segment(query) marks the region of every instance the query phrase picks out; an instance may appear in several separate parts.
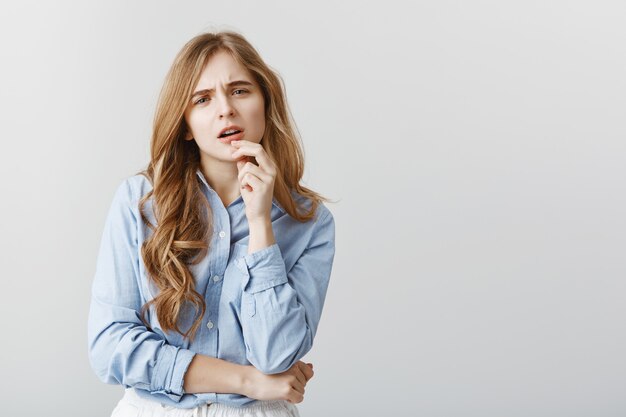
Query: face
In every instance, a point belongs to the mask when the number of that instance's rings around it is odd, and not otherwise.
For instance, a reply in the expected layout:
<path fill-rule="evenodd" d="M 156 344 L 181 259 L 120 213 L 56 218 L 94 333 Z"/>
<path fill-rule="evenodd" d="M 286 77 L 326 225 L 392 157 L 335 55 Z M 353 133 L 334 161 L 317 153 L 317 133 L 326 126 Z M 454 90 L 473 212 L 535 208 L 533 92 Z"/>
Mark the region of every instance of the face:
<path fill-rule="evenodd" d="M 248 70 L 236 61 L 226 51 L 219 51 L 211 57 L 202 72 L 198 83 L 195 87 L 184 115 L 189 130 L 186 135 L 186 140 L 195 140 L 200 149 L 202 162 L 222 162 L 237 163 L 230 157 L 235 148 L 228 143 L 229 138 L 218 139 L 224 128 L 234 126 L 243 133 L 231 136 L 235 139 L 242 139 L 257 143 L 261 141 L 265 126 L 264 100 L 260 87 Z"/>

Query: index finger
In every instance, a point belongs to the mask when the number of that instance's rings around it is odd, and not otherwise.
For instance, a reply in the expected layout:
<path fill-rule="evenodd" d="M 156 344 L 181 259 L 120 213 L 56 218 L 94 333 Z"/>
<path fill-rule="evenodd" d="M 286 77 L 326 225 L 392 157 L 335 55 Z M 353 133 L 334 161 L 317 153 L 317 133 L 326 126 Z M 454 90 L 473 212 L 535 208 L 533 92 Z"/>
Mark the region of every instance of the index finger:
<path fill-rule="evenodd" d="M 235 147 L 239 150 L 241 154 L 249 155 L 250 156 L 254 156 L 260 167 L 267 173 L 271 175 L 276 175 L 275 165 L 266 152 L 262 145 L 252 142 L 243 140 L 239 141 L 234 141 L 230 144 L 236 144 Z"/>
<path fill-rule="evenodd" d="M 311 367 L 306 364 L 303 362 L 299 362 L 301 372 L 303 373 L 307 381 L 313 377 L 314 373 L 314 372 Z"/>

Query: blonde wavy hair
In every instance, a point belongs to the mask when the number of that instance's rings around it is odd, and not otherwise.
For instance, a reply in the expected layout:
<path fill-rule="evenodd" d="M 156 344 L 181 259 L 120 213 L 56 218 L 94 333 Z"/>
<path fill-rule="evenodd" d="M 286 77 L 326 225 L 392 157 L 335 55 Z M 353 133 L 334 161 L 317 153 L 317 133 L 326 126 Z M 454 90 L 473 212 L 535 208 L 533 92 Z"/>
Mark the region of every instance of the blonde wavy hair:
<path fill-rule="evenodd" d="M 195 140 L 184 140 L 187 129 L 184 113 L 202 71 L 212 56 L 219 51 L 226 51 L 238 62 L 248 69 L 261 87 L 265 103 L 266 127 L 260 143 L 277 166 L 274 190 L 274 196 L 290 216 L 303 223 L 312 219 L 319 204 L 330 200 L 300 184 L 304 169 L 304 154 L 286 99 L 285 87 L 281 77 L 266 64 L 251 44 L 240 34 L 230 31 L 201 34 L 190 40 L 177 55 L 166 77 L 156 106 L 151 143 L 151 157 L 147 168 L 139 173 L 147 177 L 153 188 L 138 202 L 142 219 L 153 232 L 140 248 L 148 277 L 159 290 L 158 295 L 141 307 L 141 320 L 150 328 L 145 317 L 151 305 L 154 305 L 158 321 L 165 332 L 176 331 L 184 337 L 193 340 L 206 310 L 204 298 L 195 289 L 195 280 L 188 266 L 199 263 L 208 253 L 212 227 L 212 210 L 206 197 L 202 191 L 197 172 L 200 166 L 200 152 Z M 187 306 L 195 308 L 195 318 L 191 327 L 184 333 L 179 326 L 179 318 Z M 308 212 L 300 213 L 290 189 L 312 202 Z M 151 224 L 144 212 L 144 205 L 151 198 L 156 225 Z"/>

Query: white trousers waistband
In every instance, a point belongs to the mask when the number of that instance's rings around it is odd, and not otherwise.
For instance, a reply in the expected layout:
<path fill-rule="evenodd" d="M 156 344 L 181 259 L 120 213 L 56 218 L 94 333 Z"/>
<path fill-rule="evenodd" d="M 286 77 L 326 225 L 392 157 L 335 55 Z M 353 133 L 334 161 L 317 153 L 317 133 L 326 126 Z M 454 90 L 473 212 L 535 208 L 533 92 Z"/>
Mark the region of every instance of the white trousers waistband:
<path fill-rule="evenodd" d="M 152 401 L 138 396 L 133 388 L 126 388 L 123 398 L 119 401 L 112 413 L 110 417 L 135 417 L 139 416 L 166 417 L 275 417 L 299 417 L 299 412 L 295 405 L 283 400 L 267 401 L 259 401 L 244 407 L 235 407 L 220 403 L 209 403 L 195 408 L 187 409 L 183 409 L 170 406 L 166 406 L 156 401 Z"/>

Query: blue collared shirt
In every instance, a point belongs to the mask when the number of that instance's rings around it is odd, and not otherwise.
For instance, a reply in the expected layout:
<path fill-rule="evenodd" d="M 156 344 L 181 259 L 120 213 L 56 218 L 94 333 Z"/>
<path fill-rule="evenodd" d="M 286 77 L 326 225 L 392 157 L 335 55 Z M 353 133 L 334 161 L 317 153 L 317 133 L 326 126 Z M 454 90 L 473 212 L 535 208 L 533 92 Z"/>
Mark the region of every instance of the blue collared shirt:
<path fill-rule="evenodd" d="M 207 309 L 193 344 L 176 332 L 163 333 L 152 306 L 147 315 L 152 330 L 148 330 L 139 319 L 141 306 L 158 294 L 157 286 L 148 281 L 140 253 L 141 244 L 153 233 L 141 220 L 137 202 L 153 187 L 142 174 L 126 178 L 117 189 L 106 219 L 96 266 L 88 322 L 88 350 L 91 366 L 103 382 L 134 388 L 140 396 L 180 408 L 192 408 L 212 401 L 241 406 L 257 401 L 239 394 L 184 393 L 183 386 L 184 375 L 194 355 L 198 353 L 243 365 L 252 365 L 267 375 L 286 371 L 311 349 L 321 315 L 331 272 L 335 249 L 335 229 L 333 216 L 326 206 L 320 202 L 314 219 L 303 224 L 295 220 L 274 199 L 271 211 L 271 220 L 276 243 L 248 254 L 249 231 L 244 202 L 241 196 L 226 207 L 198 169 L 201 188 L 207 197 L 213 212 L 213 232 L 208 254 L 200 263 L 190 266 L 199 293 L 205 298 Z M 193 322 L 194 308 L 188 308 L 189 312 L 178 321 L 185 332 Z M 150 199 L 143 210 L 151 223 L 156 224 Z M 292 192 L 293 197 L 307 209 L 312 206 L 309 200 Z"/>

